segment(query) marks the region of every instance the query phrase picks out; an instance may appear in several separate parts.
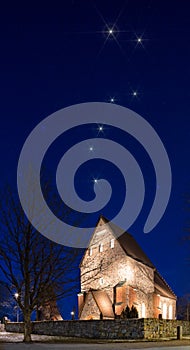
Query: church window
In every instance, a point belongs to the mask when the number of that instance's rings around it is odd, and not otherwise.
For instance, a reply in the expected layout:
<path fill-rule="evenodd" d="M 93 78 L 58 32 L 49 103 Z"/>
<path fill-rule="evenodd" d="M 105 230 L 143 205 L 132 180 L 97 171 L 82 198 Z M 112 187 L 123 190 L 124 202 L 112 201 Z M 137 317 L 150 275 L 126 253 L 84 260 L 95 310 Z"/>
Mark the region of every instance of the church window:
<path fill-rule="evenodd" d="M 111 248 L 114 248 L 114 239 L 111 239 L 111 245 L 110 243 Z"/>
<path fill-rule="evenodd" d="M 141 314 L 142 318 L 145 318 L 146 316 L 146 310 L 145 303 L 142 303 L 141 310 Z"/>
<path fill-rule="evenodd" d="M 100 285 L 103 285 L 104 281 L 103 278 L 100 278 Z"/>
<path fill-rule="evenodd" d="M 165 302 L 163 305 L 163 319 L 166 319 L 167 317 L 167 306 Z"/>
<path fill-rule="evenodd" d="M 169 307 L 169 319 L 173 319 L 173 309 L 171 304 Z"/>
<path fill-rule="evenodd" d="M 99 252 L 103 252 L 103 245 L 102 242 L 99 246 Z"/>
<path fill-rule="evenodd" d="M 93 250 L 91 246 L 89 249 L 89 255 L 92 256 Z"/>

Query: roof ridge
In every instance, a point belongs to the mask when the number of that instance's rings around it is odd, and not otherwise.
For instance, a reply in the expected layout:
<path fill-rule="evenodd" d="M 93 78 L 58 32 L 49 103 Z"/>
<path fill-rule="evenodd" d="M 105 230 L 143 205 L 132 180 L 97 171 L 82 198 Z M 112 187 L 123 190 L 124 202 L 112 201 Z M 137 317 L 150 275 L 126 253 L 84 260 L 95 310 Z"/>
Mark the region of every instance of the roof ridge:
<path fill-rule="evenodd" d="M 154 264 L 152 262 L 144 251 L 139 244 L 133 235 L 121 228 L 111 221 L 107 223 L 108 224 L 112 231 L 115 237 L 121 246 L 124 250 L 127 255 L 132 258 L 139 262 L 152 268 L 155 268 Z M 129 247 L 127 247 L 126 242 L 123 241 L 127 239 L 127 237 L 130 241 L 127 243 L 131 242 L 130 243 L 133 247 L 131 253 Z M 114 230 L 115 229 L 120 231 L 118 235 L 117 234 Z M 122 234 L 121 232 L 122 230 Z"/>
<path fill-rule="evenodd" d="M 157 272 L 159 276 L 167 286 L 173 295 L 176 297 L 176 295 L 165 279 L 158 270 L 157 268 L 156 271 Z"/>

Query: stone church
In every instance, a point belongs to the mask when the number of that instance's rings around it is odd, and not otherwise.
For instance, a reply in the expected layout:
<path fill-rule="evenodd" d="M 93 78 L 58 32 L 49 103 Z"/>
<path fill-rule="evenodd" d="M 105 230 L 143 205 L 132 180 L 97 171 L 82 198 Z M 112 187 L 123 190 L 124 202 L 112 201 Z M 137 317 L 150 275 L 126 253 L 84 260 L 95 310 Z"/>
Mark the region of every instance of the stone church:
<path fill-rule="evenodd" d="M 154 318 L 175 319 L 176 313 L 176 296 L 169 286 L 132 236 L 111 222 L 101 216 L 98 221 L 97 225 L 91 239 L 89 246 L 86 250 L 80 265 L 81 291 L 78 295 L 79 320 L 102 319 L 113 319 L 121 314 L 128 304 L 129 308 L 133 305 L 137 308 L 139 318 Z"/>

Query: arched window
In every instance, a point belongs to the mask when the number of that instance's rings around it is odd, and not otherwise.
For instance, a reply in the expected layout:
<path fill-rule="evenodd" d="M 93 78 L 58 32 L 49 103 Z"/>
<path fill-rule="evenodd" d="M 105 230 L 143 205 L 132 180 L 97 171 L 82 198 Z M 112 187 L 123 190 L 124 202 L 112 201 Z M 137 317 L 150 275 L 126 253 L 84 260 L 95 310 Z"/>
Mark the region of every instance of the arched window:
<path fill-rule="evenodd" d="M 116 240 L 112 239 L 111 238 L 111 243 L 110 244 L 111 248 L 114 248 L 114 241 Z"/>
<path fill-rule="evenodd" d="M 99 252 L 103 252 L 103 245 L 102 242 L 99 246 Z"/>
<path fill-rule="evenodd" d="M 141 308 L 141 317 L 144 318 L 146 317 L 146 310 L 145 303 L 142 303 Z"/>
<path fill-rule="evenodd" d="M 172 305 L 169 305 L 169 319 L 173 319 L 173 309 Z"/>
<path fill-rule="evenodd" d="M 92 256 L 93 250 L 91 246 L 89 249 L 89 255 Z"/>
<path fill-rule="evenodd" d="M 167 306 L 165 302 L 163 305 L 163 310 L 162 315 L 163 319 L 166 319 L 167 317 Z"/>

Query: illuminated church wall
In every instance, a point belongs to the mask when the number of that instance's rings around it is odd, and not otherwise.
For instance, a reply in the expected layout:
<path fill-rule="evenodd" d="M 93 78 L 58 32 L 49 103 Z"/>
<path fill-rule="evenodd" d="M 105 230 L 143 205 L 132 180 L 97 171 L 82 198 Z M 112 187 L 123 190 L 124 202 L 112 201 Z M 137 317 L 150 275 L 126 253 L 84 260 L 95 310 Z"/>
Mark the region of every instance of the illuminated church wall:
<path fill-rule="evenodd" d="M 109 226 L 105 227 L 105 222 L 101 219 L 97 227 L 87 250 L 80 265 L 81 273 L 81 292 L 87 292 L 90 290 L 105 290 L 115 308 L 115 313 L 119 315 L 127 305 L 132 306 L 132 303 L 137 309 L 140 317 L 158 317 L 159 313 L 164 311 L 164 315 L 174 318 L 175 314 L 175 299 L 172 303 L 170 299 L 163 301 L 160 309 L 160 301 L 156 303 L 154 292 L 154 269 L 128 256 L 114 236 Z M 79 315 L 82 320 L 90 317 L 97 318 L 97 309 L 93 317 L 92 307 L 93 301 L 87 306 L 85 302 L 85 307 L 81 315 L 80 315 L 84 302 L 85 294 L 80 294 L 79 299 Z M 170 304 L 174 305 L 172 311 L 171 310 Z"/>

